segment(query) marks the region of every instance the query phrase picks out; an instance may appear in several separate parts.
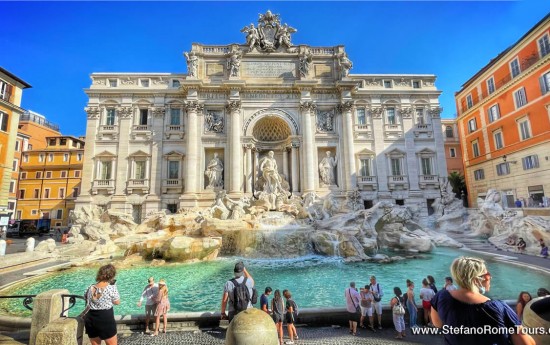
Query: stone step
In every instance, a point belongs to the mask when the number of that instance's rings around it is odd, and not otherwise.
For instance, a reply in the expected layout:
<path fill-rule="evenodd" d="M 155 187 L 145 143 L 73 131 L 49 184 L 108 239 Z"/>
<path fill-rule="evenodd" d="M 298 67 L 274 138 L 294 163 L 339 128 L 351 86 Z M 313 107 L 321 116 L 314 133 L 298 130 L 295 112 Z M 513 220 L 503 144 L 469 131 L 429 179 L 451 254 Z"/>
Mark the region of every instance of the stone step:
<path fill-rule="evenodd" d="M 28 344 L 29 338 L 29 332 L 27 331 L 25 332 L 14 332 L 6 333 L 4 334 L 0 333 L 0 345 L 24 345 Z"/>

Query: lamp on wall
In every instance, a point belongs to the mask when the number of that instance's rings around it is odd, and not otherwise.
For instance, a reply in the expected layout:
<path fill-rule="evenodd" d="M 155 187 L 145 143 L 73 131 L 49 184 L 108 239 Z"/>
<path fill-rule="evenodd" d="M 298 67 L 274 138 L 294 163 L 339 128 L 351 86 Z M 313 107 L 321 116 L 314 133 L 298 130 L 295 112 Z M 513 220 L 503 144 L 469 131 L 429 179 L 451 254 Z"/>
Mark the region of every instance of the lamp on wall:
<path fill-rule="evenodd" d="M 503 161 L 506 162 L 507 162 L 507 156 L 506 154 L 502 156 Z M 509 161 L 509 163 L 515 164 L 518 162 L 514 160 L 515 161 Z"/>

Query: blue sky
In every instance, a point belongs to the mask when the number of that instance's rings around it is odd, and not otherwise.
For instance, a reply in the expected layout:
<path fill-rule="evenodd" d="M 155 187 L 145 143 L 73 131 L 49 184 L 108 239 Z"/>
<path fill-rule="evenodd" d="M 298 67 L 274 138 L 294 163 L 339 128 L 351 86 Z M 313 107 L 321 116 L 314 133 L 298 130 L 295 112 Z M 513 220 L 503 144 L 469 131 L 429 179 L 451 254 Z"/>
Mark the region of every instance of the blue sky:
<path fill-rule="evenodd" d="M 455 113 L 454 94 L 464 82 L 503 50 L 512 44 L 550 11 L 550 1 L 545 0 L 529 1 L 376 2 L 129 2 L 0 2 L 3 25 L 0 34 L 0 65 L 34 86 L 24 92 L 22 107 L 39 112 L 60 126 L 63 134 L 85 135 L 86 117 L 83 109 L 88 99 L 82 90 L 90 86 L 90 74 L 94 72 L 163 72 L 186 73 L 186 64 L 182 52 L 190 49 L 192 42 L 207 44 L 245 43 L 240 29 L 251 22 L 256 23 L 258 15 L 268 9 L 281 15 L 281 20 L 298 29 L 292 39 L 293 43 L 320 46 L 344 45 L 354 65 L 352 73 L 416 73 L 437 75 L 436 86 L 443 91 L 440 101 L 444 109 L 443 117 L 453 117 Z"/>

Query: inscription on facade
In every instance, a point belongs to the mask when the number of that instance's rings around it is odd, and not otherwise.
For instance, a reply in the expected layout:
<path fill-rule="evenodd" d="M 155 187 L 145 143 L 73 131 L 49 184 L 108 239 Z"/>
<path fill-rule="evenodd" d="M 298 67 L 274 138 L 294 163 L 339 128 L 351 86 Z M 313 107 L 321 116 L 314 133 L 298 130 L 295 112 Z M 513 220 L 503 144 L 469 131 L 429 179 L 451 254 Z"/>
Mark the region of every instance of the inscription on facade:
<path fill-rule="evenodd" d="M 314 67 L 315 73 L 315 77 L 321 77 L 319 78 L 326 77 L 324 78 L 333 76 L 332 75 L 332 70 L 330 65 L 315 64 Z"/>
<path fill-rule="evenodd" d="M 223 64 L 210 63 L 206 65 L 207 76 L 223 76 L 224 74 L 224 68 Z"/>
<path fill-rule="evenodd" d="M 280 62 L 270 61 L 262 62 L 258 61 L 252 62 L 242 62 L 242 72 L 243 76 L 248 77 L 271 78 L 296 78 L 296 64 L 293 62 Z"/>

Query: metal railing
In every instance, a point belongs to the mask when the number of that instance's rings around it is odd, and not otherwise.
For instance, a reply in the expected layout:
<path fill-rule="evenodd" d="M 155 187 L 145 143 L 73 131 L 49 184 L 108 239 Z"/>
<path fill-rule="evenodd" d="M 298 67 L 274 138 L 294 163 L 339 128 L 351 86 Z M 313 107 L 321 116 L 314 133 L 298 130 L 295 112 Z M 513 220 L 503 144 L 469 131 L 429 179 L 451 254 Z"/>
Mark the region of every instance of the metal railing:
<path fill-rule="evenodd" d="M 41 125 L 59 132 L 59 126 L 50 122 L 43 117 L 35 115 L 28 113 L 24 113 L 20 118 L 20 122 L 23 121 L 30 121 Z"/>
<path fill-rule="evenodd" d="M 33 298 L 37 296 L 35 295 L 11 295 L 7 296 L 0 296 L 0 299 L 23 299 L 23 306 L 27 309 L 31 311 L 33 310 L 31 306 L 30 306 L 33 302 Z"/>
<path fill-rule="evenodd" d="M 62 310 L 60 316 L 62 317 L 72 308 L 76 305 L 76 300 L 79 299 L 83 300 L 85 303 L 85 307 L 87 304 L 87 302 L 83 295 L 73 295 L 69 294 L 65 295 L 66 294 L 62 295 L 61 294 L 62 300 Z M 68 300 L 68 305 L 65 309 L 65 302 L 67 298 Z"/>

